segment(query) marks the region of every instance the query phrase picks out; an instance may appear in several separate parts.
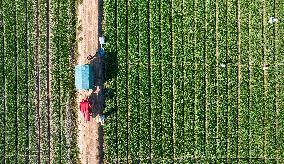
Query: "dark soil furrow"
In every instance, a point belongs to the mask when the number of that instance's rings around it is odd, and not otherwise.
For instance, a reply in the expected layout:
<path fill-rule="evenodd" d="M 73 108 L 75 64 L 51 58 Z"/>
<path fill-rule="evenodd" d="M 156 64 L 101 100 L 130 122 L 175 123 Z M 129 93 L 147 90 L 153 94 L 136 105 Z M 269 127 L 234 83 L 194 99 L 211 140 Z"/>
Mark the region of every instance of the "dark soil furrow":
<path fill-rule="evenodd" d="M 25 106 L 26 104 L 25 113 L 25 127 L 26 125 L 25 134 L 26 139 L 25 142 L 25 163 L 29 163 L 29 141 L 29 108 L 28 110 L 29 102 L 29 83 L 27 83 L 25 90 L 26 99 L 25 100 Z M 24 6 L 25 10 L 24 12 L 25 14 L 25 34 L 25 46 L 24 44 L 25 50 L 25 68 L 26 72 L 25 77 L 26 82 L 30 81 L 29 80 L 29 60 L 28 43 L 29 40 L 28 35 L 28 11 L 27 0 L 25 0 Z"/>
<path fill-rule="evenodd" d="M 1 89 L 1 95 L 2 106 L 2 110 L 0 114 L 1 126 L 3 126 L 2 129 L 6 129 L 6 122 L 5 118 L 6 108 L 6 98 L 5 77 L 5 51 L 4 49 L 5 45 L 4 34 L 4 30 L 3 11 L 3 7 L 2 0 L 0 0 L 0 28 L 1 38 L 0 38 L 2 43 L 0 48 L 1 52 L 1 76 L 2 80 Z M 1 163 L 4 164 L 5 164 L 5 130 L 1 130 L 1 139 L 0 143 L 1 147 L 0 146 L 1 158 Z"/>
<path fill-rule="evenodd" d="M 50 1 L 48 0 L 46 0 L 46 37 L 46 46 L 45 50 L 46 56 L 46 66 L 47 78 L 47 82 L 48 82 L 46 90 L 47 90 L 47 96 L 46 94 L 47 104 L 47 133 L 48 151 L 48 161 L 52 160 L 51 159 L 51 132 L 50 121 L 51 117 L 50 108 L 50 100 L 51 96 L 50 89 L 51 85 L 50 76 L 51 72 L 50 74 Z"/>
<path fill-rule="evenodd" d="M 35 74 L 36 80 L 36 131 L 38 135 L 37 136 L 37 163 L 40 163 L 41 159 L 40 152 L 41 154 L 41 145 L 40 138 L 41 134 L 40 121 L 40 73 L 39 68 L 40 70 L 39 57 L 39 0 L 35 0 L 36 4 L 36 28 L 35 35 L 36 33 L 35 42 L 35 66 L 36 76 Z"/>
<path fill-rule="evenodd" d="M 147 0 L 147 47 L 148 51 L 147 54 L 147 58 L 148 78 L 148 95 L 149 99 L 148 104 L 148 114 L 149 120 L 152 120 L 151 115 L 151 106 L 152 102 L 151 97 L 152 97 L 151 92 L 152 92 L 151 88 L 152 84 L 151 78 L 152 80 L 151 73 L 151 53 L 150 46 L 151 48 L 150 39 L 150 0 Z M 152 149 L 151 151 L 152 145 L 152 124 L 151 122 L 148 131 L 150 135 L 149 134 L 149 138 L 148 136 L 150 151 L 149 149 L 150 155 L 150 159 L 152 159 Z"/>
<path fill-rule="evenodd" d="M 18 65 L 17 67 L 18 59 L 18 46 L 17 31 L 16 24 L 17 26 L 16 7 L 16 1 L 14 0 L 13 3 L 14 4 L 13 9 L 13 14 L 14 24 L 13 28 L 14 36 L 14 64 L 15 78 L 14 87 L 15 91 L 14 94 L 17 94 L 18 92 Z M 15 153 L 15 161 L 17 164 L 18 160 L 18 96 L 15 96 L 15 102 L 16 106 L 15 107 L 15 111 L 16 115 L 14 125 L 15 123 Z"/>

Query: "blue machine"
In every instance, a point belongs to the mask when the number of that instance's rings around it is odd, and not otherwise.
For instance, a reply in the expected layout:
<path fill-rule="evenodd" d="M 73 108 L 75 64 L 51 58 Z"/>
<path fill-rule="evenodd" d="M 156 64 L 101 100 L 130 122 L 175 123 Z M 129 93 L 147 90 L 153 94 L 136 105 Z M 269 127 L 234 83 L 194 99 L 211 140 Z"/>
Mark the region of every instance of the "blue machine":
<path fill-rule="evenodd" d="M 84 64 L 86 65 L 79 65 L 75 66 L 75 86 L 77 90 L 84 90 L 93 89 L 94 87 L 94 73 L 92 65 L 88 64 Z"/>

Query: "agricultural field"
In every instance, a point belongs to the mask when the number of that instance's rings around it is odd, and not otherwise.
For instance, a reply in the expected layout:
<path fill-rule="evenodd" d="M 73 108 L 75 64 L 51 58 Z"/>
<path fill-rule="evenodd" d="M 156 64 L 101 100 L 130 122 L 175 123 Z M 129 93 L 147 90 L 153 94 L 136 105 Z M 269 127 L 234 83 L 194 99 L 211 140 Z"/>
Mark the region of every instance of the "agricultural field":
<path fill-rule="evenodd" d="M 104 128 L 104 163 L 257 163 L 284 163 L 284 150 L 283 146 L 284 124 L 284 25 L 281 21 L 273 24 L 269 24 L 269 18 L 273 16 L 283 21 L 284 15 L 284 3 L 280 0 L 213 0 L 104 0 L 104 13 L 103 30 L 107 39 L 106 78 L 105 88 L 112 91 L 112 94 L 106 94 L 106 107 L 107 119 Z"/>
<path fill-rule="evenodd" d="M 58 1 L 52 0 L 0 0 L 0 98 L 0 158 L 2 164 L 29 163 L 73 163 L 76 161 L 78 152 L 76 144 L 76 122 L 73 121 L 74 113 L 74 83 L 73 70 L 75 51 L 74 49 L 76 40 L 76 0 L 62 0 Z"/>

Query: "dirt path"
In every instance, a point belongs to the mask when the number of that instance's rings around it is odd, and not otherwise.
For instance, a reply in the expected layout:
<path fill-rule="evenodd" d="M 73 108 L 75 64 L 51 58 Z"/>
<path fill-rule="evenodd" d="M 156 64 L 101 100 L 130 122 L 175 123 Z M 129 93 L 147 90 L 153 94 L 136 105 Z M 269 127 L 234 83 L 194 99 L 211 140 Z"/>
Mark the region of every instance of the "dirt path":
<path fill-rule="evenodd" d="M 98 9 L 98 0 L 82 0 L 78 7 L 78 26 L 77 30 L 78 50 L 79 57 L 78 58 L 78 64 L 86 64 L 88 63 L 93 64 L 95 72 L 95 90 L 87 92 L 82 92 L 77 94 L 78 110 L 78 144 L 80 151 L 79 157 L 82 164 L 93 164 L 102 163 L 102 127 L 96 123 L 97 114 L 102 113 L 104 101 L 102 91 L 103 84 L 102 63 L 101 58 L 97 57 L 91 62 L 87 61 L 87 56 L 91 54 L 94 55 L 98 48 L 98 20 L 99 14 Z M 79 110 L 79 101 L 83 98 L 87 98 L 85 97 L 90 96 L 91 101 L 95 102 L 92 111 L 95 113 L 90 122 L 85 122 L 83 116 Z"/>

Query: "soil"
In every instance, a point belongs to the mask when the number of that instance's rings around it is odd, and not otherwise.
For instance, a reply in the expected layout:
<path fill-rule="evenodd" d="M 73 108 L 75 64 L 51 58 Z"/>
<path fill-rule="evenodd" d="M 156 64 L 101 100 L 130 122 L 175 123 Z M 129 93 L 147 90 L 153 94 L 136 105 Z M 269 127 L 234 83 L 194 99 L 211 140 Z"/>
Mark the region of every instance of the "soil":
<path fill-rule="evenodd" d="M 78 144 L 80 152 L 79 159 L 82 164 L 93 164 L 102 163 L 102 156 L 103 152 L 102 145 L 102 129 L 101 125 L 96 122 L 98 115 L 102 113 L 103 109 L 104 98 L 102 93 L 103 83 L 103 77 L 102 70 L 103 66 L 102 59 L 96 56 L 92 61 L 87 60 L 87 56 L 94 55 L 98 49 L 99 45 L 98 41 L 99 33 L 99 7 L 99 0 L 84 0 L 79 3 L 78 9 L 78 24 L 77 31 L 78 51 L 78 55 L 77 64 L 92 64 L 94 68 L 95 78 L 95 85 L 94 90 L 85 91 L 81 91 L 77 93 L 78 125 Z M 93 103 L 92 110 L 93 115 L 90 121 L 86 122 L 82 114 L 79 109 L 79 102 L 83 99 L 88 98 Z"/>

